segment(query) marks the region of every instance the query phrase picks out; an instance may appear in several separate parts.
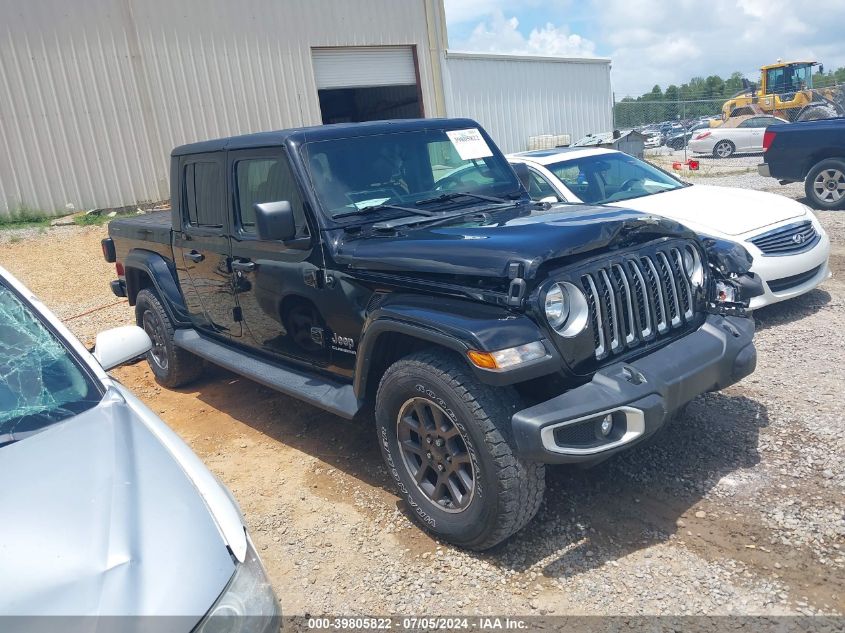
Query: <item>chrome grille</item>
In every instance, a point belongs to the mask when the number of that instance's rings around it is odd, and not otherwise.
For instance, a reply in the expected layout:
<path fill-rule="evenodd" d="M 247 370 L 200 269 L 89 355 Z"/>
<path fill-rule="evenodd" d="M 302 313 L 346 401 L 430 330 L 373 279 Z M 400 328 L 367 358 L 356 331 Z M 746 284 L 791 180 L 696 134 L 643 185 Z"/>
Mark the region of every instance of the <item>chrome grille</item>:
<path fill-rule="evenodd" d="M 696 315 L 695 294 L 691 278 L 694 271 L 686 269 L 682 249 L 692 249 L 699 264 L 702 258 L 694 246 L 665 246 L 645 255 L 640 254 L 582 273 L 580 281 L 585 292 L 590 312 L 590 322 L 593 332 L 596 359 L 600 360 L 637 346 L 658 336 L 666 334 L 691 322 Z"/>
<path fill-rule="evenodd" d="M 804 221 L 773 230 L 753 238 L 749 241 L 759 248 L 764 255 L 771 256 L 790 255 L 808 250 L 814 246 L 819 241 L 821 236 L 817 233 L 810 221 Z"/>

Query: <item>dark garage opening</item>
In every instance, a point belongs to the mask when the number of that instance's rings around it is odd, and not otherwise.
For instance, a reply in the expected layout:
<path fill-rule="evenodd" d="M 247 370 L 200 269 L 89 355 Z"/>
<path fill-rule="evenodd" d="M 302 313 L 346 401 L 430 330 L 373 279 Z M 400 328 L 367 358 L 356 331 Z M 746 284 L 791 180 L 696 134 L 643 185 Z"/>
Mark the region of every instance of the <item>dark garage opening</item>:
<path fill-rule="evenodd" d="M 322 89 L 318 93 L 323 124 L 406 118 L 419 118 L 423 116 L 418 85 L 394 85 L 389 86 Z"/>

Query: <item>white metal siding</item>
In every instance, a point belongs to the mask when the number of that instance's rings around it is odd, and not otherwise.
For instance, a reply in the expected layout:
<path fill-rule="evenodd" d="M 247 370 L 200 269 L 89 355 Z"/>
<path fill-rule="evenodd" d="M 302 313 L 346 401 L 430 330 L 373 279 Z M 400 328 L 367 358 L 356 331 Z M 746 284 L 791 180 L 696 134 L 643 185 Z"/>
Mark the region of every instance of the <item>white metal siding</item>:
<path fill-rule="evenodd" d="M 465 116 L 477 120 L 490 134 L 504 152 L 515 152 L 527 149 L 529 136 L 548 134 L 569 134 L 573 142 L 588 134 L 612 130 L 612 100 L 609 60 L 556 60 L 545 58 L 446 53 L 444 64 L 446 109 L 448 116 Z"/>
<path fill-rule="evenodd" d="M 313 51 L 313 62 L 317 89 L 389 86 L 394 85 L 413 85 L 417 83 L 413 50 L 409 47 L 386 47 L 384 48 L 348 48 L 318 49 Z"/>
<path fill-rule="evenodd" d="M 119 206 L 169 198 L 168 155 L 173 146 L 197 140 L 257 131 L 321 123 L 312 62 L 313 47 L 384 46 L 416 46 L 425 113 L 435 113 L 435 90 L 427 20 L 440 4 L 434 0 L 205 0 L 0 0 L 0 217 L 24 207 L 54 213 L 71 204 L 78 209 Z"/>

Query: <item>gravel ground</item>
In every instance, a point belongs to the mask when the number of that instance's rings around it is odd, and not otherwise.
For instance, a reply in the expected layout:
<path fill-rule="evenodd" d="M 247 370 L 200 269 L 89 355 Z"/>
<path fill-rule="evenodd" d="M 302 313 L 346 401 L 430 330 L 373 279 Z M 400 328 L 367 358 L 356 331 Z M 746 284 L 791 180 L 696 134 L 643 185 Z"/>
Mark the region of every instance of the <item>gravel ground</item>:
<path fill-rule="evenodd" d="M 480 555 L 435 542 L 411 524 L 383 469 L 372 426 L 347 422 L 219 369 L 211 369 L 194 385 L 174 392 L 157 386 L 144 362 L 119 369 L 116 374 L 180 434 L 237 496 L 287 614 L 587 614 L 842 614 L 845 610 L 845 450 L 842 429 L 845 353 L 841 333 L 845 328 L 845 213 L 818 213 L 833 240 L 832 279 L 805 296 L 757 312 L 759 364 L 756 373 L 724 392 L 702 396 L 653 444 L 614 458 L 590 470 L 550 468 L 546 501 L 530 526 L 505 544 Z M 44 231 L 0 232 L 0 263 L 20 277 L 87 342 L 101 329 L 131 321 L 131 310 L 107 290 L 114 268 L 102 262 L 98 245 L 105 228 L 60 227 Z M 749 172 L 706 177 L 715 183 L 770 188 L 799 199 L 802 192 Z"/>

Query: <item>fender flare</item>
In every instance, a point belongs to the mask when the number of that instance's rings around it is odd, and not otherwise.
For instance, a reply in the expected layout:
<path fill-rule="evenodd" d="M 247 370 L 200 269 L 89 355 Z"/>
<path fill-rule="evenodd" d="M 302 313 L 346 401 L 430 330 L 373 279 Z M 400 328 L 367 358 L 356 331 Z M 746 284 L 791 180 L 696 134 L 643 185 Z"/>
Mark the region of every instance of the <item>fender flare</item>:
<path fill-rule="evenodd" d="M 190 316 L 185 305 L 178 282 L 171 264 L 159 253 L 142 249 L 132 249 L 123 262 L 126 273 L 126 292 L 130 305 L 135 305 L 135 300 L 141 288 L 138 274 L 130 274 L 130 270 L 143 273 L 148 276 L 169 317 L 175 326 L 190 326 L 191 322 Z"/>
<path fill-rule="evenodd" d="M 526 315 L 510 311 L 502 307 L 449 298 L 406 295 L 389 298 L 367 317 L 359 343 L 353 384 L 356 395 L 362 399 L 366 394 L 372 365 L 382 334 L 398 333 L 457 352 L 482 382 L 495 386 L 510 385 L 559 371 L 562 362 L 556 349 L 535 322 Z M 544 342 L 548 355 L 510 370 L 490 370 L 477 367 L 467 360 L 466 352 L 471 349 L 481 351 L 495 351 L 537 341 Z"/>

